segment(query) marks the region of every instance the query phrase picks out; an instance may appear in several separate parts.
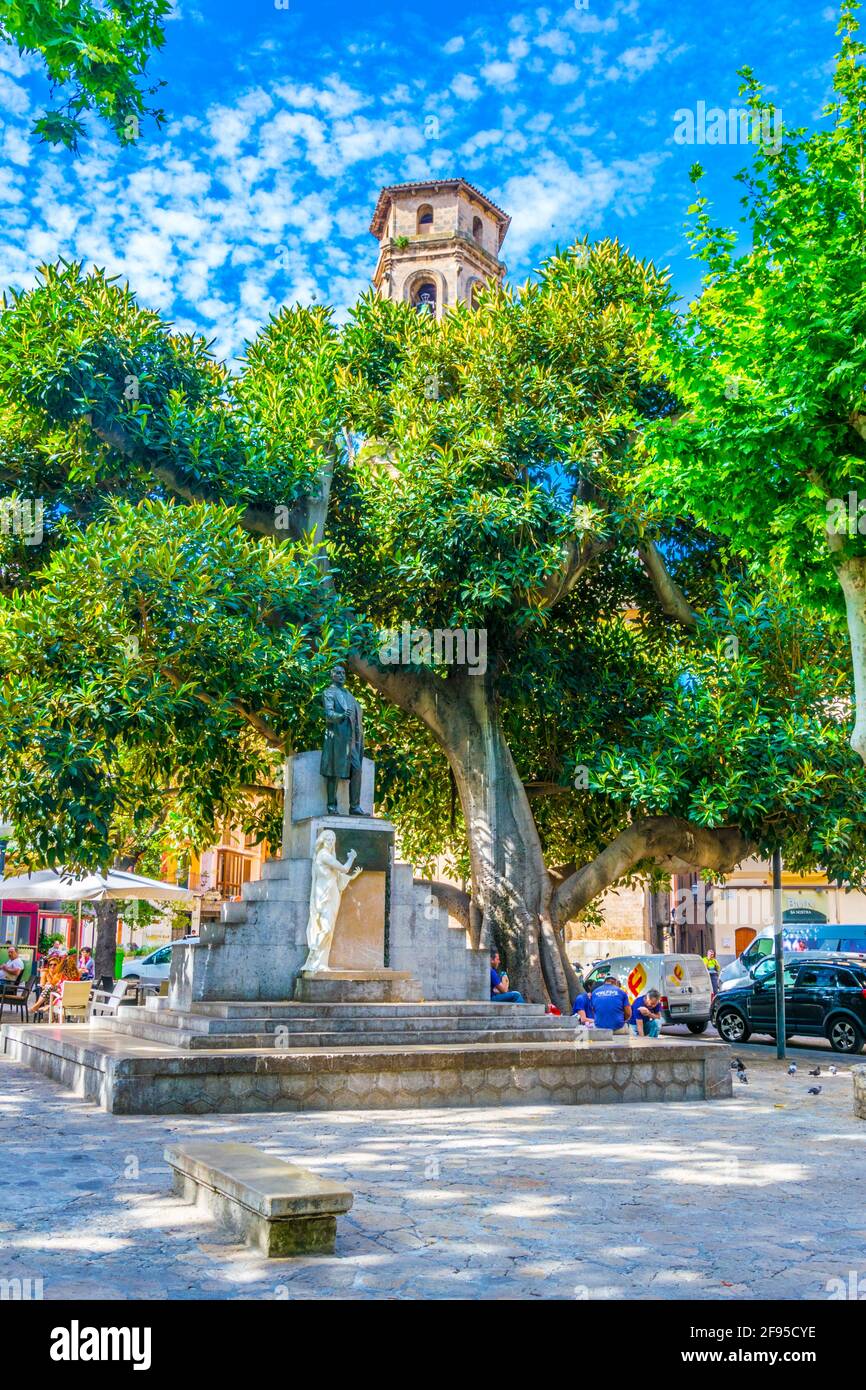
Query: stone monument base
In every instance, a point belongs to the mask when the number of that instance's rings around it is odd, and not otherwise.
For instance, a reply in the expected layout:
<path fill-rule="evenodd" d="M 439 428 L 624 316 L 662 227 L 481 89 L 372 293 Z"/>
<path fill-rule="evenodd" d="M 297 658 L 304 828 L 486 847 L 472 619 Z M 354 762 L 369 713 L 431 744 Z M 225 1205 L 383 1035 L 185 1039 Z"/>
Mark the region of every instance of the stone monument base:
<path fill-rule="evenodd" d="M 573 1020 L 544 1015 L 542 1006 L 413 1004 L 321 1005 L 284 1004 L 267 1006 L 275 1017 L 248 1021 L 212 1015 L 213 1022 L 255 1030 L 255 1036 L 222 1034 L 222 1048 L 177 1046 L 156 1037 L 183 1039 L 182 1030 L 111 1019 L 96 1019 L 93 1025 L 6 1025 L 0 1031 L 6 1056 L 60 1082 L 66 1089 L 119 1114 L 232 1114 L 285 1111 L 388 1109 L 713 1100 L 731 1098 L 730 1047 L 667 1037 L 572 1041 Z M 291 1029 L 291 1047 L 280 1046 L 287 1015 L 315 1010 L 324 1016 L 307 1024 L 319 1031 L 305 1036 L 300 1022 Z M 236 1012 L 237 1004 L 202 1006 Z M 344 1021 L 333 1016 L 344 1010 L 354 1015 Z M 377 1017 L 386 1011 L 394 1013 L 391 1023 Z M 372 1014 L 366 1026 L 357 1014 Z M 371 1031 L 380 1024 L 390 1036 Z"/>
<path fill-rule="evenodd" d="M 302 970 L 296 980 L 294 996 L 297 1001 L 312 1003 L 409 1003 L 422 1001 L 423 995 L 421 983 L 411 972 L 381 968 L 364 970 L 333 970 L 314 972 Z"/>

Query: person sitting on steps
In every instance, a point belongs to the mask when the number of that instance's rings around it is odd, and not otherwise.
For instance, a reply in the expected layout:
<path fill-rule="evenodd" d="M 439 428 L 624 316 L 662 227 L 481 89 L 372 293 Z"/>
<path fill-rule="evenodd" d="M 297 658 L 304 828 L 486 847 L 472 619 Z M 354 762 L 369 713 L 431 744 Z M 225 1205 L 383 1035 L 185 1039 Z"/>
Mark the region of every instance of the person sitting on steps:
<path fill-rule="evenodd" d="M 507 974 L 500 971 L 501 960 L 498 951 L 494 949 L 491 953 L 490 963 L 491 985 L 491 1001 L 521 1004 L 526 1002 L 519 991 L 513 991 L 509 989 L 509 983 Z"/>

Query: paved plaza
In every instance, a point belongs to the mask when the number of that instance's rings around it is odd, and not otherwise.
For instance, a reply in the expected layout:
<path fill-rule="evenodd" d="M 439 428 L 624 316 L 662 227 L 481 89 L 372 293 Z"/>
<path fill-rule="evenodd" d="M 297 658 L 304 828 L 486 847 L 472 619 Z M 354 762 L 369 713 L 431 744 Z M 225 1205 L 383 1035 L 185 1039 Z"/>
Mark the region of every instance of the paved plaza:
<path fill-rule="evenodd" d="M 812 1079 L 804 1061 L 793 1078 L 773 1058 L 747 1056 L 749 1085 L 736 1084 L 732 1100 L 684 1103 L 217 1116 L 130 1117 L 107 1114 L 36 1073 L 0 1058 L 0 1180 L 4 1188 L 1 1278 L 42 1278 L 45 1299 L 461 1298 L 748 1298 L 818 1299 L 865 1268 L 866 1210 L 850 1197 L 866 1182 L 866 1124 L 853 1117 L 850 1066 L 838 1060 L 839 1075 Z M 241 1245 L 173 1194 L 162 1154 L 165 1143 L 182 1137 L 246 1142 L 346 1183 L 356 1195 L 353 1210 L 339 1222 L 336 1256 L 269 1261 Z"/>

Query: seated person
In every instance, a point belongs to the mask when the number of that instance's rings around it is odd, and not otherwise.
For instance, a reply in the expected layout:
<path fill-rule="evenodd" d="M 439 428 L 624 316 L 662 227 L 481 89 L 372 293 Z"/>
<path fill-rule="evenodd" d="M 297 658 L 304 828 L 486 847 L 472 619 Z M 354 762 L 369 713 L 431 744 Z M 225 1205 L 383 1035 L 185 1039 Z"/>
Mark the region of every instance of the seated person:
<path fill-rule="evenodd" d="M 78 964 L 81 981 L 94 981 L 94 962 L 90 948 L 84 947 L 81 952 Z"/>
<path fill-rule="evenodd" d="M 8 945 L 8 960 L 0 966 L 0 985 L 13 987 L 17 985 L 24 970 L 25 964 L 14 945 Z"/>
<path fill-rule="evenodd" d="M 508 977 L 504 972 L 500 973 L 500 957 L 498 951 L 492 950 L 490 959 L 491 989 L 491 1000 L 495 1002 L 504 1002 L 520 1004 L 526 1003 L 520 991 L 510 991 Z"/>
<path fill-rule="evenodd" d="M 659 991 L 653 989 L 637 997 L 631 1007 L 631 1023 L 638 1036 L 659 1037 L 662 1018 L 660 996 Z"/>
<path fill-rule="evenodd" d="M 30 1013 L 34 1016 L 47 1008 L 50 1021 L 52 1004 L 57 997 L 62 983 L 66 980 L 77 981 L 80 977 L 73 952 L 65 952 L 49 958 L 40 978 L 40 984 L 44 987 Z"/>
<path fill-rule="evenodd" d="M 628 1021 L 632 1015 L 627 993 L 621 987 L 616 976 L 608 976 L 603 984 L 597 985 L 592 994 L 592 1002 L 595 1028 L 610 1029 L 616 1033 L 626 1033 Z"/>
<path fill-rule="evenodd" d="M 592 999 L 592 994 L 595 988 L 595 981 L 584 982 L 582 990 L 575 998 L 572 1010 L 572 1015 L 577 1016 L 580 1023 L 584 1024 L 594 1019 Z"/>

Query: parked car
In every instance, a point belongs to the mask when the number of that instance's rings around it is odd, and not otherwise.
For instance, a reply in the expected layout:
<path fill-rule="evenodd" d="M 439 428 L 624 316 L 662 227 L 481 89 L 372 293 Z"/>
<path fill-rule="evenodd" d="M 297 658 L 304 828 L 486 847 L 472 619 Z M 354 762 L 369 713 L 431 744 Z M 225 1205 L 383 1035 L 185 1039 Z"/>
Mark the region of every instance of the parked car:
<path fill-rule="evenodd" d="M 182 942 L 178 941 L 157 948 L 144 957 L 130 957 L 125 961 L 121 971 L 121 978 L 146 982 L 160 983 L 169 978 L 172 948 Z M 183 942 L 195 941 L 199 938 L 195 934 L 182 937 Z"/>
<path fill-rule="evenodd" d="M 792 954 L 784 961 L 785 1023 L 786 1037 L 798 1035 L 827 1037 L 835 1051 L 852 1054 L 861 1053 L 866 1037 L 866 962 L 840 955 L 811 953 L 803 959 Z M 775 961 L 769 958 L 758 964 L 747 978 L 729 986 L 714 998 L 712 1021 L 725 1041 L 732 1044 L 745 1043 L 755 1031 L 775 1039 Z"/>
<path fill-rule="evenodd" d="M 648 989 L 657 989 L 661 995 L 663 1016 L 666 1024 L 686 1024 L 692 1033 L 701 1034 L 706 1028 L 711 1017 L 712 986 L 708 970 L 700 956 L 680 954 L 646 954 L 611 958 L 593 967 L 585 977 L 587 981 L 602 982 L 609 974 L 617 977 L 632 1000 Z"/>
<path fill-rule="evenodd" d="M 866 926 L 859 925 L 807 924 L 782 921 L 783 951 L 795 953 L 839 953 L 849 957 L 859 957 L 866 961 Z M 720 975 L 720 981 L 723 986 L 729 981 L 747 978 L 752 969 L 774 953 L 774 927 L 768 926 L 761 929 L 738 958 L 724 966 Z"/>

